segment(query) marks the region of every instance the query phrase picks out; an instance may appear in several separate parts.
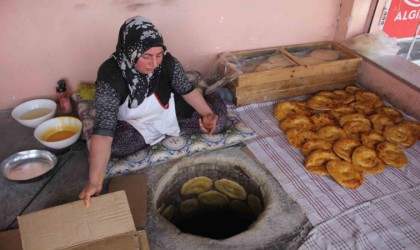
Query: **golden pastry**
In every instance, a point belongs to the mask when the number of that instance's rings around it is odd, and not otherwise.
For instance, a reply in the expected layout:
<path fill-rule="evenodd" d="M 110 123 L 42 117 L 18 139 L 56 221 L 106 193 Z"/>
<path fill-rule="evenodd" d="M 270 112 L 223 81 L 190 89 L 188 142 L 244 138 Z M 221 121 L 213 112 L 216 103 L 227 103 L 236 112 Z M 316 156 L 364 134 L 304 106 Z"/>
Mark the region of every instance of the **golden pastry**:
<path fill-rule="evenodd" d="M 364 180 L 364 176 L 362 171 L 355 168 L 353 164 L 349 162 L 340 160 L 332 160 L 327 163 L 327 169 L 329 173 L 338 183 L 344 187 L 351 189 L 355 189 L 359 187 L 363 184 Z"/>
<path fill-rule="evenodd" d="M 225 195 L 219 192 L 214 190 L 209 190 L 211 191 L 204 192 L 199 194 L 198 197 L 198 201 L 202 204 L 212 206 L 216 206 L 221 207 L 227 205 L 229 202 L 229 198 Z"/>
<path fill-rule="evenodd" d="M 368 102 L 360 101 L 355 101 L 357 102 L 353 102 L 349 104 L 356 109 L 358 113 L 369 115 L 373 114 L 375 112 L 375 108 L 373 104 Z"/>
<path fill-rule="evenodd" d="M 195 198 L 190 198 L 192 199 L 188 199 L 181 202 L 180 207 L 180 212 L 184 214 L 189 214 L 195 212 L 199 207 L 199 203 L 197 199 Z"/>
<path fill-rule="evenodd" d="M 363 145 L 368 147 L 375 148 L 376 148 L 377 144 L 378 144 L 385 141 L 385 138 L 380 134 L 373 131 L 370 132 L 361 134 L 361 140 Z"/>
<path fill-rule="evenodd" d="M 394 144 L 389 142 L 383 142 L 379 144 L 378 144 L 376 148 L 377 153 L 378 157 L 382 160 L 388 165 L 399 168 L 404 167 L 408 164 L 408 159 L 401 148 L 400 148 Z"/>
<path fill-rule="evenodd" d="M 310 140 L 306 142 L 302 145 L 301 150 L 304 156 L 307 156 L 312 152 L 318 149 L 328 150 L 332 150 L 332 147 L 333 145 L 331 141 L 330 141 L 318 139 L 314 140 Z"/>
<path fill-rule="evenodd" d="M 305 167 L 308 171 L 315 174 L 324 175 L 329 175 L 329 174 L 326 167 L 327 162 L 333 160 L 337 160 L 340 158 L 331 150 L 326 150 L 318 149 L 309 154 L 306 160 Z"/>
<path fill-rule="evenodd" d="M 245 218 L 248 218 L 253 215 L 253 212 L 251 208 L 243 201 L 235 200 L 231 200 L 229 203 L 229 208 L 232 210 L 238 215 Z"/>
<path fill-rule="evenodd" d="M 336 141 L 333 145 L 333 151 L 341 158 L 349 162 L 352 162 L 352 154 L 355 148 L 359 147 L 361 145 L 360 141 L 355 139 L 344 138 Z"/>
<path fill-rule="evenodd" d="M 375 163 L 373 167 L 364 167 L 359 165 L 353 164 L 355 168 L 360 170 L 367 174 L 376 174 L 380 173 L 384 171 L 386 167 L 385 163 L 379 158 L 376 158 L 375 161 Z"/>
<path fill-rule="evenodd" d="M 311 113 L 310 109 L 307 107 L 305 102 L 299 101 L 284 101 L 286 102 L 281 102 L 275 105 L 274 112 L 274 116 L 277 120 L 281 121 L 289 115 L 296 114 L 306 115 Z"/>
<path fill-rule="evenodd" d="M 210 190 L 212 186 L 213 182 L 210 178 L 204 176 L 200 176 L 191 179 L 184 183 L 181 189 L 181 195 L 197 194 Z"/>
<path fill-rule="evenodd" d="M 385 115 L 377 114 L 372 114 L 374 115 L 370 115 L 369 118 L 372 122 L 373 126 L 373 130 L 378 133 L 382 134 L 385 128 L 391 126 L 395 125 L 394 121 L 389 117 Z"/>
<path fill-rule="evenodd" d="M 281 121 L 280 122 L 279 126 L 281 130 L 285 131 L 291 128 L 300 128 L 308 130 L 315 130 L 316 128 L 314 124 L 310 118 L 305 115 L 296 114 L 294 115 L 290 115 Z"/>
<path fill-rule="evenodd" d="M 247 192 L 246 191 L 241 185 L 234 181 L 227 179 L 222 179 L 215 181 L 215 188 L 220 192 L 224 194 L 233 199 L 241 200 L 245 200 L 247 196 Z"/>
<path fill-rule="evenodd" d="M 394 123 L 398 123 L 403 120 L 403 115 L 396 109 L 391 107 L 383 106 L 384 107 L 380 107 L 375 110 L 377 114 L 380 114 L 385 115 L 391 118 L 394 122 Z"/>
<path fill-rule="evenodd" d="M 323 127 L 329 125 L 336 125 L 338 124 L 336 119 L 331 114 L 325 113 L 318 113 L 311 116 L 310 117 L 310 118 L 313 122 L 317 128 Z"/>
<path fill-rule="evenodd" d="M 368 147 L 362 145 L 362 146 L 355 148 L 352 154 L 352 163 L 356 165 L 358 165 L 365 168 L 371 168 L 375 166 L 376 162 L 377 155 L 375 149 Z"/>
<path fill-rule="evenodd" d="M 340 97 L 332 91 L 328 91 L 324 90 L 322 91 L 320 91 L 314 94 L 314 96 L 322 96 L 327 97 L 331 99 L 335 102 L 336 102 L 336 100 Z"/>
<path fill-rule="evenodd" d="M 286 136 L 288 140 L 291 145 L 297 148 L 301 148 L 301 147 L 305 142 L 318 139 L 318 135 L 312 131 L 307 130 L 299 128 L 291 128 L 286 131 Z"/>
<path fill-rule="evenodd" d="M 417 140 L 420 140 L 420 123 L 415 121 L 407 120 L 405 121 L 403 121 L 397 124 L 400 126 L 403 126 L 409 128 L 414 136 Z"/>
<path fill-rule="evenodd" d="M 391 142 L 398 146 L 402 148 L 406 148 L 410 147 L 415 144 L 417 140 L 414 136 L 411 129 L 407 126 L 399 125 L 395 125 L 386 128 L 383 133 L 383 135 L 387 141 Z"/>
<path fill-rule="evenodd" d="M 355 95 L 344 90 L 334 90 L 333 93 L 337 95 L 337 99 L 339 103 L 348 104 L 354 101 L 355 99 Z"/>
<path fill-rule="evenodd" d="M 161 214 L 163 217 L 170 221 L 172 220 L 172 217 L 175 211 L 175 207 L 172 205 L 170 205 L 164 209 Z"/>
<path fill-rule="evenodd" d="M 332 98 L 320 95 L 314 95 L 307 100 L 307 106 L 315 110 L 331 110 L 335 108 L 336 104 L 334 100 Z"/>
<path fill-rule="evenodd" d="M 375 107 L 373 108 L 378 108 L 382 106 L 383 106 L 383 101 L 381 97 L 380 97 L 376 94 L 372 92 L 364 90 L 360 91 L 358 91 L 355 93 L 355 97 L 356 101 L 364 102 L 372 104 Z"/>
<path fill-rule="evenodd" d="M 346 138 L 347 137 L 347 133 L 341 128 L 338 126 L 327 126 L 320 128 L 317 132 L 317 134 L 321 140 L 322 139 L 329 141 L 334 141 L 342 138 Z"/>
<path fill-rule="evenodd" d="M 286 137 L 291 145 L 291 139 L 295 139 L 293 138 L 300 132 L 305 131 L 309 131 L 301 128 L 291 128 L 285 131 Z"/>
<path fill-rule="evenodd" d="M 372 129 L 369 123 L 364 122 L 360 121 L 349 121 L 343 126 L 343 130 L 347 133 L 349 138 L 357 139 L 361 138 L 359 134 L 366 132 L 370 132 Z"/>
<path fill-rule="evenodd" d="M 344 115 L 348 114 L 357 113 L 357 110 L 353 107 L 347 104 L 338 104 L 333 110 L 329 110 L 326 112 L 334 116 L 337 120 Z"/>
<path fill-rule="evenodd" d="M 249 206 L 252 210 L 254 214 L 258 216 L 263 210 L 263 205 L 262 207 L 261 201 L 257 196 L 253 194 L 249 194 L 248 197 L 247 202 Z"/>
<path fill-rule="evenodd" d="M 343 90 L 339 90 L 329 91 L 323 90 L 325 91 L 320 91 L 314 94 L 316 95 L 313 96 L 321 96 L 326 97 L 330 99 L 334 102 L 335 106 L 334 108 L 336 108 L 337 105 L 343 104 L 347 104 L 351 103 L 354 99 L 355 98 L 354 95 Z"/>
<path fill-rule="evenodd" d="M 371 123 L 370 119 L 366 115 L 359 113 L 355 113 L 351 114 L 343 115 L 341 118 L 340 116 L 339 123 L 342 128 L 347 122 L 352 121 L 357 121 L 364 122 L 370 125 L 371 125 Z"/>
<path fill-rule="evenodd" d="M 357 91 L 361 91 L 363 89 L 355 85 L 350 85 L 346 87 L 345 86 L 345 91 L 350 92 L 348 93 L 353 93 L 353 94 L 357 92 Z"/>

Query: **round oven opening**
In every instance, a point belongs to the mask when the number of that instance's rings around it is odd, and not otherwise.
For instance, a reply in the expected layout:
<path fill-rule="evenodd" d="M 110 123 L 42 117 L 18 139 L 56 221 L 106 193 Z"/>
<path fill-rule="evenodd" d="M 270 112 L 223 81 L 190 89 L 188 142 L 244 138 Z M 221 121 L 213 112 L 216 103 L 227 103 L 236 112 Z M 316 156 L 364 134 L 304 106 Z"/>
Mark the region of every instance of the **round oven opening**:
<path fill-rule="evenodd" d="M 201 163 L 180 169 L 166 182 L 162 191 L 157 199 L 156 205 L 159 213 L 182 232 L 190 234 L 218 240 L 230 238 L 247 230 L 256 221 L 258 217 L 264 210 L 265 203 L 258 186 L 240 167 L 236 166 L 229 167 L 216 165 L 209 163 Z"/>

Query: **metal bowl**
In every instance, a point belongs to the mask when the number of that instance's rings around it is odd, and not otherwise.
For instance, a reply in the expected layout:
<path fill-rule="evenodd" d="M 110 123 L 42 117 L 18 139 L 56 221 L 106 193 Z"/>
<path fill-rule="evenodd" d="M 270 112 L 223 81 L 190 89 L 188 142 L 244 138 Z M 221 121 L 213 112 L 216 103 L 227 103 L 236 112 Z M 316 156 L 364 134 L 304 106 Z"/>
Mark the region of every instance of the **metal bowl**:
<path fill-rule="evenodd" d="M 16 153 L 8 157 L 1 163 L 0 168 L 3 176 L 7 179 L 14 181 L 23 181 L 30 180 L 45 174 L 55 167 L 57 161 L 57 157 L 49 151 L 41 150 L 28 150 Z"/>

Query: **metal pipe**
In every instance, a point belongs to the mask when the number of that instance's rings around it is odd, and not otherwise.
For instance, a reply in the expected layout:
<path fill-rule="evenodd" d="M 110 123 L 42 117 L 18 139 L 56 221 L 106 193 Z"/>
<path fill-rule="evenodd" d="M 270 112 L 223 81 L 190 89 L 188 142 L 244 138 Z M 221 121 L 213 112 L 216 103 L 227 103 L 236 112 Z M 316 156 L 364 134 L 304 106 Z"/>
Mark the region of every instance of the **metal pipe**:
<path fill-rule="evenodd" d="M 413 48 L 414 44 L 415 43 L 418 36 L 418 35 L 420 28 L 420 21 L 417 27 L 412 41 L 409 48 L 408 52 L 406 56 L 406 59 L 409 59 L 410 57 L 411 52 Z"/>

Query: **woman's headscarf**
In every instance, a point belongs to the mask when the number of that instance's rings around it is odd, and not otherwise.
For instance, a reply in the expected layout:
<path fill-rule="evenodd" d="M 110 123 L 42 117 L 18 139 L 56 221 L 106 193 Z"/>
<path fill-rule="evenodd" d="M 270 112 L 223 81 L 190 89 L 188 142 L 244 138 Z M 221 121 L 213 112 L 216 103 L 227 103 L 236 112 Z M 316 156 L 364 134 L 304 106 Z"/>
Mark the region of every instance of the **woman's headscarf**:
<path fill-rule="evenodd" d="M 128 105 L 129 108 L 134 108 L 140 105 L 146 97 L 152 94 L 156 88 L 156 81 L 152 81 L 153 77 L 158 77 L 161 70 L 161 64 L 154 71 L 151 79 L 147 79 L 148 76 L 137 71 L 135 66 L 139 58 L 144 52 L 153 47 L 160 46 L 165 50 L 166 49 L 163 43 L 163 39 L 160 33 L 155 28 L 151 21 L 146 18 L 139 16 L 138 16 L 127 19 L 120 29 L 116 50 L 111 56 L 117 61 L 123 76 L 126 80 L 129 86 Z"/>

